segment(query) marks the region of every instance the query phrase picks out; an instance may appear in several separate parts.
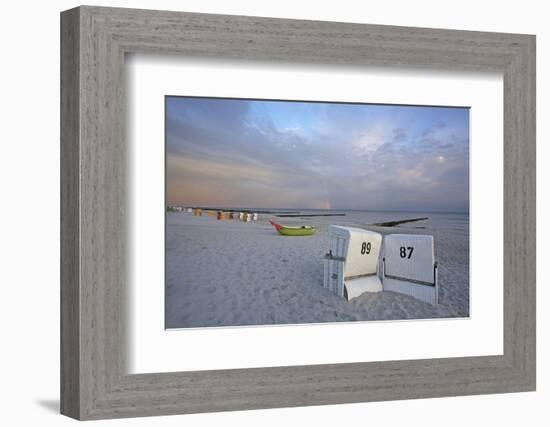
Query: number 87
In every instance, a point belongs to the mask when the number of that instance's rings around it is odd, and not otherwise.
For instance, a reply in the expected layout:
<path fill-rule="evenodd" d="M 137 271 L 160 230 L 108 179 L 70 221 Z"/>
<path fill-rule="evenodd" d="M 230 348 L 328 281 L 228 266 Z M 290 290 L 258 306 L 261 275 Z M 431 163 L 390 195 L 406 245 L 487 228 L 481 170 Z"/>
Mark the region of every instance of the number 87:
<path fill-rule="evenodd" d="M 412 255 L 414 248 L 415 247 L 402 247 L 404 246 L 400 247 L 400 257 L 402 258 L 406 258 L 410 259 Z M 408 250 L 408 254 L 407 252 Z"/>

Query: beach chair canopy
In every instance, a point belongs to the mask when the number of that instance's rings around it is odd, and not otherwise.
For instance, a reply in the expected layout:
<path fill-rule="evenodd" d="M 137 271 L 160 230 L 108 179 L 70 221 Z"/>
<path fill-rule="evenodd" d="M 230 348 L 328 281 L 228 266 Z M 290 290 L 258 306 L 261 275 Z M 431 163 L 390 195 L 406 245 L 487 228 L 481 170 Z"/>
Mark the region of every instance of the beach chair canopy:
<path fill-rule="evenodd" d="M 349 300 L 367 292 L 378 292 L 382 290 L 382 285 L 378 276 L 379 257 L 382 241 L 381 234 L 364 229 L 330 225 L 329 234 L 331 238 L 331 250 L 326 262 L 325 286 Z M 330 284 L 333 277 L 334 283 Z"/>
<path fill-rule="evenodd" d="M 420 235 L 390 234 L 385 237 L 385 276 L 414 281 L 427 284 L 435 284 L 434 279 L 434 266 L 435 262 L 433 236 L 429 235 Z"/>
<path fill-rule="evenodd" d="M 435 261 L 433 236 L 429 235 L 390 234 L 384 237 L 384 256 L 383 285 L 384 289 L 409 295 L 422 301 L 432 304 L 437 304 L 438 300 L 437 271 L 437 265 Z"/>
<path fill-rule="evenodd" d="M 333 256 L 345 259 L 344 272 L 344 277 L 348 278 L 372 274 L 376 274 L 382 239 L 381 234 L 363 229 L 351 227 L 335 226 L 331 225 L 329 229 L 329 234 L 331 238 L 331 249 Z"/>

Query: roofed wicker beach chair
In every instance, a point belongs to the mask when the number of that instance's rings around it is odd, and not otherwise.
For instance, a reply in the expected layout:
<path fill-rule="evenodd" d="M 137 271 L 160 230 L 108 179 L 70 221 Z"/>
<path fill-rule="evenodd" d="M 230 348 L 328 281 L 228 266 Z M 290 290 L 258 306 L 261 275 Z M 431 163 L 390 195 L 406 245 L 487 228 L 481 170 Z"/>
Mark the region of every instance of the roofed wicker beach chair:
<path fill-rule="evenodd" d="M 408 295 L 433 305 L 438 304 L 438 279 L 437 262 L 435 261 L 433 236 L 429 235 L 390 234 L 385 236 L 384 243 L 383 270 L 383 289 Z"/>
<path fill-rule="evenodd" d="M 379 292 L 383 290 L 382 284 L 378 275 L 379 269 L 379 258 L 382 241 L 382 235 L 378 233 L 364 229 L 331 225 L 329 229 L 329 235 L 331 239 L 331 248 L 324 258 L 324 287 L 349 301 L 367 292 Z"/>

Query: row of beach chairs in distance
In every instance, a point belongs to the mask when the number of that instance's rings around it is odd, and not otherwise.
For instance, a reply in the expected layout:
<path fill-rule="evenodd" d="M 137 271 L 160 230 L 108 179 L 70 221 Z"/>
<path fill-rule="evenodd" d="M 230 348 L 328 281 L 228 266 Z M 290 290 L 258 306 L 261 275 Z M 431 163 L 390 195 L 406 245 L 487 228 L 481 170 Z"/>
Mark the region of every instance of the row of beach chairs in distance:
<path fill-rule="evenodd" d="M 204 211 L 198 207 L 193 210 L 194 216 L 202 216 L 203 213 L 205 213 L 209 216 L 215 216 L 219 220 L 237 219 L 245 222 L 256 221 L 259 217 L 258 213 L 240 212 L 234 212 L 216 211 L 208 210 Z"/>
<path fill-rule="evenodd" d="M 189 208 L 177 206 L 172 206 L 168 207 L 170 208 L 172 212 L 176 212 L 183 213 L 181 212 L 190 213 L 192 212 L 192 208 Z"/>
<path fill-rule="evenodd" d="M 349 301 L 367 292 L 393 291 L 411 296 L 417 299 L 433 305 L 438 304 L 438 293 L 437 264 L 435 260 L 433 236 L 424 235 L 391 234 L 384 237 L 379 233 L 359 228 L 330 225 L 331 249 L 324 259 L 324 287 Z"/>

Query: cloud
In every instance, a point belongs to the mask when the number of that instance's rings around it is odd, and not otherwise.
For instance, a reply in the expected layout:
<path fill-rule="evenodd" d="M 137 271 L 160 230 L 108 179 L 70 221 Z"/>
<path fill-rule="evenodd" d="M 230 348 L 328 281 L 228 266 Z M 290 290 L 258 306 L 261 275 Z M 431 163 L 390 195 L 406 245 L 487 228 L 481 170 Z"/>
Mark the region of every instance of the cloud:
<path fill-rule="evenodd" d="M 468 114 L 452 109 L 328 104 L 277 103 L 246 101 L 178 98 L 178 102 L 167 105 L 167 186 L 169 203 L 241 207 L 319 208 L 397 210 L 467 210 L 469 205 L 468 183 L 469 165 Z"/>
<path fill-rule="evenodd" d="M 391 138 L 392 130 L 387 128 L 383 123 L 377 123 L 368 128 L 356 138 L 353 142 L 353 148 L 360 154 L 367 152 L 371 152 L 377 149 L 384 144 L 387 140 Z"/>

